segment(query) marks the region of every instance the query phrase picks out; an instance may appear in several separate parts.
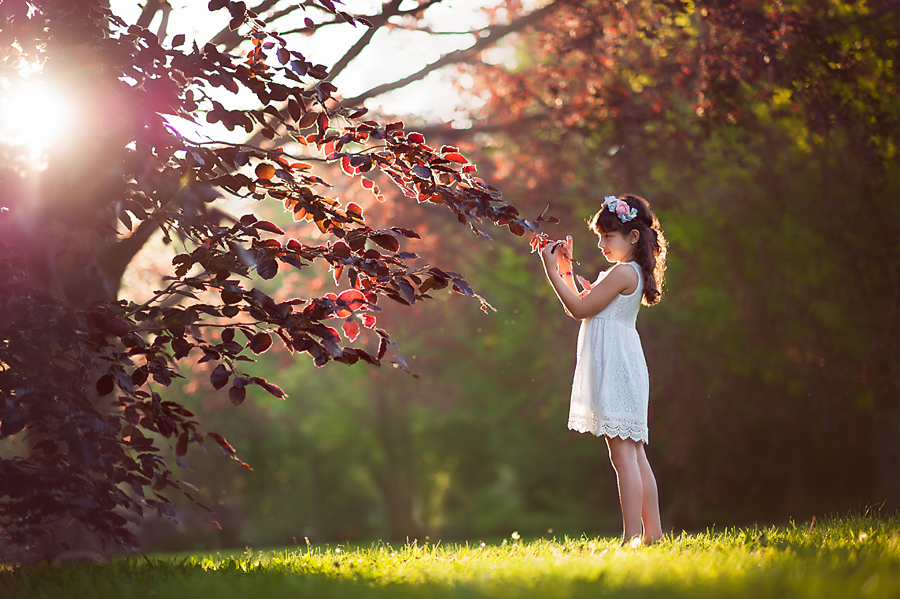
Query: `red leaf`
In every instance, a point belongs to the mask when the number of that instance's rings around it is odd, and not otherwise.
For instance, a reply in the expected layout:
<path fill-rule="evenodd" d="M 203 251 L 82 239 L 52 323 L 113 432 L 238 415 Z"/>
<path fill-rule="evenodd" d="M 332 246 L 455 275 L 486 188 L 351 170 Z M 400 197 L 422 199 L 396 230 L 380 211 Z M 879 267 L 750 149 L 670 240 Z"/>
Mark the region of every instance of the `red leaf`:
<path fill-rule="evenodd" d="M 330 123 L 329 119 L 324 112 L 318 114 L 317 123 L 320 132 L 323 133 L 327 130 Z"/>
<path fill-rule="evenodd" d="M 299 121 L 297 125 L 299 129 L 306 129 L 310 127 L 315 124 L 318 118 L 318 112 L 310 111 L 305 113 Z"/>
<path fill-rule="evenodd" d="M 182 434 L 179 438 L 176 444 L 176 456 L 183 456 L 186 454 L 188 443 L 188 438 L 187 434 Z"/>
<path fill-rule="evenodd" d="M 260 163 L 255 167 L 255 172 L 256 176 L 260 179 L 267 180 L 271 180 L 275 173 L 275 167 L 269 164 L 264 163 Z"/>
<path fill-rule="evenodd" d="M 236 406 L 240 406 L 244 401 L 246 397 L 246 387 L 240 387 L 232 386 L 229 391 L 229 398 L 232 403 Z"/>
<path fill-rule="evenodd" d="M 363 220 L 363 209 L 357 204 L 352 202 L 347 206 L 346 211 L 349 216 L 354 215 L 352 216 L 359 220 Z"/>
<path fill-rule="evenodd" d="M 278 268 L 278 263 L 273 259 L 266 259 L 258 263 L 257 268 L 257 273 L 264 279 L 268 280 L 272 278 L 277 274 Z"/>
<path fill-rule="evenodd" d="M 371 329 L 375 325 L 376 321 L 376 316 L 369 314 L 361 314 L 361 319 L 364 327 Z"/>
<path fill-rule="evenodd" d="M 273 223 L 269 221 L 256 221 L 252 226 L 257 229 L 259 229 L 278 234 L 284 234 L 283 230 Z"/>
<path fill-rule="evenodd" d="M 455 152 L 451 152 L 443 155 L 442 157 L 447 160 L 455 162 L 465 164 L 469 161 L 461 154 Z"/>
<path fill-rule="evenodd" d="M 412 167 L 411 171 L 419 177 L 426 179 L 431 179 L 432 175 L 432 171 L 428 167 L 417 165 Z"/>
<path fill-rule="evenodd" d="M 227 441 L 223 436 L 217 433 L 211 432 L 206 435 L 218 443 L 224 453 L 229 457 L 236 459 L 236 453 L 234 449 Z"/>
<path fill-rule="evenodd" d="M 413 143 L 424 143 L 425 139 L 423 135 L 419 133 L 410 133 L 407 137 L 408 140 Z"/>
<path fill-rule="evenodd" d="M 248 346 L 254 354 L 258 355 L 268 350 L 272 344 L 272 338 L 270 334 L 266 332 L 258 332 L 251 340 Z"/>
<path fill-rule="evenodd" d="M 344 322 L 342 327 L 345 336 L 351 343 L 356 340 L 360 332 L 360 328 L 358 322 L 351 320 L 349 320 Z"/>
<path fill-rule="evenodd" d="M 282 399 L 286 397 L 286 394 L 278 387 L 268 382 L 264 379 L 259 377 L 254 377 L 251 381 L 261 387 L 269 393 L 274 396 Z"/>
<path fill-rule="evenodd" d="M 351 310 L 357 310 L 366 305 L 365 298 L 362 293 L 354 289 L 349 289 L 340 293 L 337 298 L 347 303 Z"/>
<path fill-rule="evenodd" d="M 227 384 L 230 374 L 227 368 L 223 364 L 219 364 L 210 375 L 210 381 L 215 390 L 219 390 Z"/>
<path fill-rule="evenodd" d="M 291 98 L 288 102 L 288 111 L 292 119 L 296 122 L 300 120 L 302 116 L 302 109 L 299 103 L 295 99 Z"/>
<path fill-rule="evenodd" d="M 410 283 L 403 279 L 398 279 L 397 283 L 403 295 L 407 301 L 411 304 L 413 304 L 415 300 L 415 289 Z"/>
<path fill-rule="evenodd" d="M 96 389 L 99 396 L 104 396 L 109 394 L 113 392 L 114 386 L 114 381 L 111 375 L 108 374 L 101 377 L 96 383 Z"/>
<path fill-rule="evenodd" d="M 377 234 L 369 236 L 370 239 L 380 246 L 390 251 L 395 252 L 399 250 L 400 245 L 396 238 L 388 234 Z"/>
<path fill-rule="evenodd" d="M 341 159 L 341 167 L 343 172 L 348 175 L 352 176 L 357 170 L 351 166 L 351 160 L 349 156 L 343 156 Z"/>

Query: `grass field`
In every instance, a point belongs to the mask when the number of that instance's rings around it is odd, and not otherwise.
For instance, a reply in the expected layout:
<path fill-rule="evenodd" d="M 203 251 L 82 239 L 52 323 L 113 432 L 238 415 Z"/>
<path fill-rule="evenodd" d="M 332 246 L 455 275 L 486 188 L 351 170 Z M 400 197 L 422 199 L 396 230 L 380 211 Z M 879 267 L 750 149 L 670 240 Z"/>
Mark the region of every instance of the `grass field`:
<path fill-rule="evenodd" d="M 0 596 L 5 599 L 36 598 L 211 597 L 253 599 L 291 597 L 339 598 L 428 597 L 468 598 L 483 597 L 565 598 L 574 597 L 688 597 L 692 598 L 765 597 L 841 598 L 846 597 L 900 597 L 900 518 L 846 517 L 780 527 L 733 529 L 670 537 L 651 548 L 617 549 L 617 539 L 599 538 L 522 540 L 513 537 L 499 544 L 413 544 L 397 546 L 380 543 L 365 547 L 303 547 L 291 550 L 259 551 L 249 549 L 234 555 L 197 554 L 178 557 L 120 559 L 109 565 L 77 565 L 65 567 L 6 568 L 0 571 Z"/>

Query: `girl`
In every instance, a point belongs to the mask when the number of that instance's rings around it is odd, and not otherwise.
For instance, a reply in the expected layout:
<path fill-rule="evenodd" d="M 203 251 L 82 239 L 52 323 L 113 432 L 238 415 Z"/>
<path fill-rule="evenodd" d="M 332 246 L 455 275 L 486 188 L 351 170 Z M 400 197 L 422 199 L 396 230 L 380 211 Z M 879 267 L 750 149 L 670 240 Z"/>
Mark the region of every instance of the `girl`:
<path fill-rule="evenodd" d="M 582 279 L 583 292 L 577 290 L 572 269 L 572 238 L 548 244 L 540 251 L 546 274 L 567 314 L 582 321 L 577 342 L 577 361 L 572 389 L 568 429 L 605 436 L 611 461 L 617 476 L 624 531 L 622 545 L 650 544 L 661 538 L 657 485 L 644 448 L 648 440 L 647 416 L 649 389 L 649 377 L 635 322 L 640 304 L 653 305 L 660 301 L 665 267 L 666 243 L 658 221 L 647 201 L 637 196 L 627 195 L 621 197 L 607 196 L 600 209 L 589 222 L 589 226 L 599 237 L 598 247 L 613 267 L 602 273 L 592 286 Z"/>

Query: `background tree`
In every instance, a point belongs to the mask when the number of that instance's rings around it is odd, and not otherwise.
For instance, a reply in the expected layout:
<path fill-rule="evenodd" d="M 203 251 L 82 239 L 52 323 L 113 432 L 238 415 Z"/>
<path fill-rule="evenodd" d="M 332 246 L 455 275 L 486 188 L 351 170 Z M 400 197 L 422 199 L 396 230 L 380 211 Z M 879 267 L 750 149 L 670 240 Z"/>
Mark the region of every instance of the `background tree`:
<path fill-rule="evenodd" d="M 669 301 L 642 317 L 645 344 L 654 377 L 653 424 L 671 521 L 686 526 L 727 518 L 777 518 L 873 504 L 899 506 L 897 436 L 900 383 L 895 366 L 900 256 L 892 240 L 898 233 L 898 182 L 897 3 L 813 2 L 771 4 L 762 2 L 614 3 L 599 1 L 561 6 L 521 43 L 516 69 L 487 65 L 477 69 L 484 79 L 472 87 L 488 102 L 474 127 L 494 134 L 492 175 L 521 206 L 543 207 L 549 199 L 564 224 L 579 222 L 609 190 L 633 189 L 660 207 L 673 246 Z"/>

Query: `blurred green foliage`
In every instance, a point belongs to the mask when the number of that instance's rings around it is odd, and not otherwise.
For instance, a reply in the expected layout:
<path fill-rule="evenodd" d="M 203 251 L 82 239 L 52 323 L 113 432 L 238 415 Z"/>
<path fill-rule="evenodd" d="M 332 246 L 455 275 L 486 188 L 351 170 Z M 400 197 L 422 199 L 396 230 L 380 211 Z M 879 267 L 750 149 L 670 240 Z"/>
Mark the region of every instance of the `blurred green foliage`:
<path fill-rule="evenodd" d="M 557 162 L 535 153 L 524 160 L 515 136 L 497 136 L 478 164 L 510 162 L 504 191 L 518 207 L 539 213 L 547 203 L 562 222 L 552 237 L 574 234 L 578 272 L 590 279 L 604 266 L 583 223 L 606 193 L 635 190 L 656 206 L 670 245 L 667 295 L 660 306 L 643 310 L 638 321 L 651 374 L 651 459 L 659 475 L 664 525 L 677 530 L 710 524 L 778 520 L 873 505 L 900 508 L 900 158 L 896 120 L 900 101 L 888 81 L 897 63 L 872 59 L 856 81 L 867 93 L 854 97 L 838 72 L 821 76 L 844 116 L 825 127 L 777 85 L 764 97 L 740 88 L 746 123 L 703 122 L 690 106 L 675 102 L 664 119 L 638 126 L 623 117 L 595 123 L 573 135 L 549 127 L 525 132 Z M 602 440 L 565 430 L 577 324 L 564 316 L 526 244 L 503 237 L 491 242 L 472 238 L 433 218 L 428 206 L 411 206 L 402 216 L 413 229 L 423 225 L 440 244 L 441 267 L 466 273 L 474 289 L 498 310 L 485 316 L 475 303 L 443 292 L 416 312 L 385 306 L 378 322 L 387 322 L 417 380 L 399 370 L 331 365 L 321 370 L 270 349 L 257 368 L 291 395 L 285 402 L 260 396 L 236 409 L 202 383 L 193 385 L 184 401 L 200 410 L 208 429 L 223 432 L 254 471 L 243 471 L 217 454 L 208 458 L 193 450 L 185 459 L 198 473 L 189 477 L 216 509 L 224 530 L 213 533 L 195 510 L 183 510 L 181 535 L 153 522 L 143 528 L 150 549 L 296 542 L 371 538 L 455 538 L 522 533 L 616 532 L 619 522 L 615 480 Z M 897 40 L 870 39 L 860 46 L 880 56 L 897 50 Z M 532 190 L 527 176 L 542 164 L 560 168 Z M 839 36 L 838 51 L 848 50 L 854 42 Z"/>

